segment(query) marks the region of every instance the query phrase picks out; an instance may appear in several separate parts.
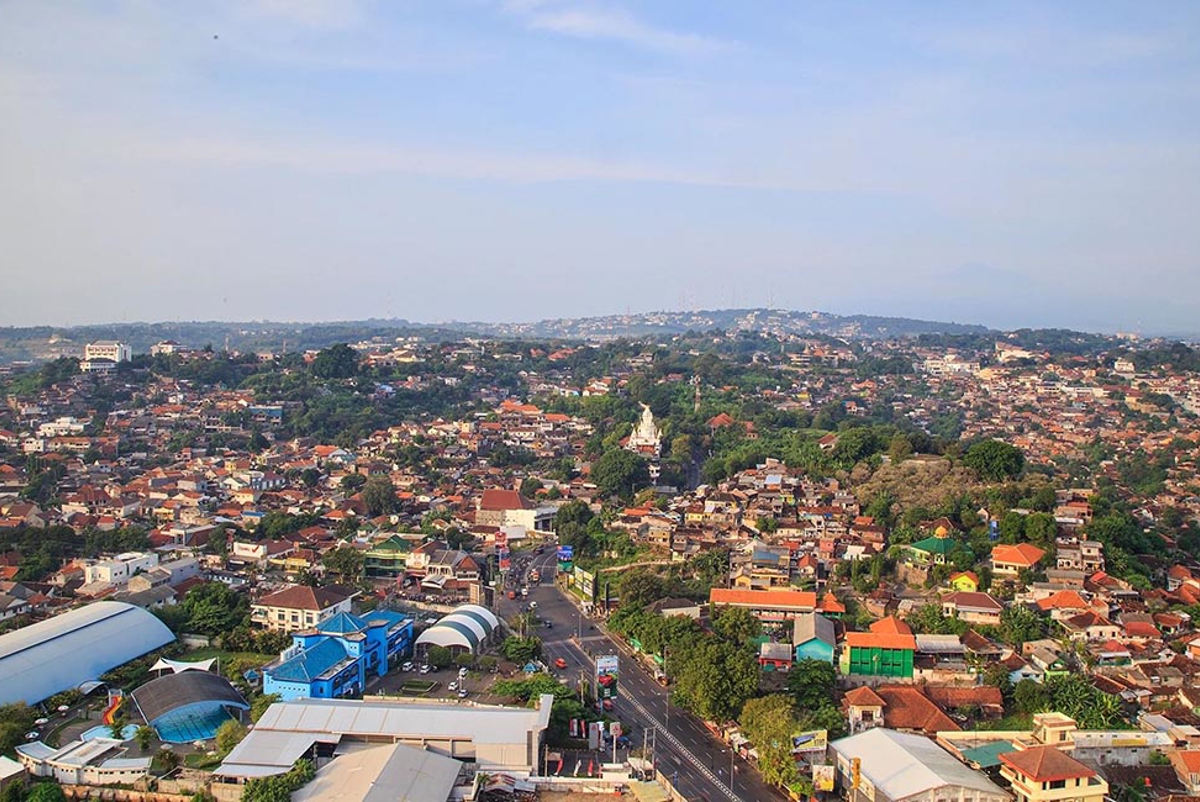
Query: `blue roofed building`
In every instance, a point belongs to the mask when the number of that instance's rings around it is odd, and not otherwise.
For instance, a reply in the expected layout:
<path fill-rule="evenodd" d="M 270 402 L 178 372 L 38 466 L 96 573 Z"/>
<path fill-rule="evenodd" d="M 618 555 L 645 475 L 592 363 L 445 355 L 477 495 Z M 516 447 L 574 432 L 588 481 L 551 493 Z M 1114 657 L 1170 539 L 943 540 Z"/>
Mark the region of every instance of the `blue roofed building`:
<path fill-rule="evenodd" d="M 341 612 L 322 622 L 314 629 L 294 633 L 292 646 L 281 654 L 279 660 L 263 669 L 263 693 L 277 694 L 285 701 L 309 698 L 343 698 L 361 695 L 371 672 L 381 677 L 395 664 L 413 652 L 413 621 L 392 611 L 374 611 L 365 617 Z"/>

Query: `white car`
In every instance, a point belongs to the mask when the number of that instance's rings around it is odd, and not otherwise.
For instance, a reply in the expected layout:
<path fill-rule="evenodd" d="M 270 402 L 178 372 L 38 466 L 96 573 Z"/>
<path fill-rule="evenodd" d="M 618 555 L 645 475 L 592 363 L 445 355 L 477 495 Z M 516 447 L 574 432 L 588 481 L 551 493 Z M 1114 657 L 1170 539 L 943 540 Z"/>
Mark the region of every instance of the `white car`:
<path fill-rule="evenodd" d="M 407 672 L 414 670 L 414 664 L 410 661 L 402 664 L 401 669 L 402 671 Z"/>
<path fill-rule="evenodd" d="M 453 681 L 449 683 L 448 688 L 449 691 L 454 691 L 458 690 L 458 682 Z"/>
<path fill-rule="evenodd" d="M 430 671 L 430 666 L 426 664 L 420 665 L 419 674 L 428 674 Z"/>
<path fill-rule="evenodd" d="M 462 699 L 467 697 L 468 693 L 467 689 L 463 688 L 458 691 L 458 698 Z"/>

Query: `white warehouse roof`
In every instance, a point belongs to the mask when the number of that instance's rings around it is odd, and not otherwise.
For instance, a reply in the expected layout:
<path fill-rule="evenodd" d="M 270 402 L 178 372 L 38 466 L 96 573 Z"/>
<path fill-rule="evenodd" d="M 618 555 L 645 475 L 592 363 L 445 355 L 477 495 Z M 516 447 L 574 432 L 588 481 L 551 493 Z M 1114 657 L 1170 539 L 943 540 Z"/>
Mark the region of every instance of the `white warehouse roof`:
<path fill-rule="evenodd" d="M 36 703 L 60 692 L 77 687 L 120 665 L 173 641 L 175 636 L 160 620 L 146 610 L 121 602 L 101 601 L 54 617 L 0 636 L 0 704 L 19 702 Z"/>
<path fill-rule="evenodd" d="M 986 775 L 963 764 L 935 742 L 923 736 L 882 728 L 876 728 L 832 742 L 831 747 L 843 759 L 861 758 L 861 772 L 874 786 L 876 795 L 893 800 L 902 800 L 945 787 L 961 787 L 998 800 L 1011 799 L 1011 795 L 991 781 Z"/>

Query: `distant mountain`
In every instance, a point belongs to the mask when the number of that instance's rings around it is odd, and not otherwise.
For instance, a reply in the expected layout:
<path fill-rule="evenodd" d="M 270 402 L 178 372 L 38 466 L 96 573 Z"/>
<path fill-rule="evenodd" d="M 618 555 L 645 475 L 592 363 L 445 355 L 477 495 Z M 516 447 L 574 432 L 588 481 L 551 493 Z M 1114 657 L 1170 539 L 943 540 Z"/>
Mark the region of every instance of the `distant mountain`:
<path fill-rule="evenodd" d="M 992 331 L 983 325 L 938 322 L 903 318 L 860 315 L 844 316 L 828 313 L 757 308 L 678 312 L 667 311 L 568 319 L 549 319 L 533 323 L 503 324 L 476 322 L 446 324 L 476 332 L 505 337 L 588 339 L 603 339 L 714 330 L 743 330 L 779 334 L 816 334 L 852 338 L 879 338 L 916 336 L 923 334 L 986 334 Z"/>
<path fill-rule="evenodd" d="M 759 309 L 654 312 L 573 319 L 551 319 L 528 323 L 456 322 L 436 324 L 416 323 L 400 319 L 378 319 L 316 323 L 276 322 L 196 322 L 120 323 L 62 327 L 0 328 L 0 363 L 81 355 L 84 343 L 100 339 L 115 339 L 130 344 L 135 353 L 144 353 L 159 340 L 174 340 L 195 349 L 209 344 L 218 350 L 226 347 L 245 352 L 260 351 L 283 352 L 325 347 L 335 343 L 378 339 L 385 341 L 411 336 L 433 339 L 450 339 L 470 335 L 503 338 L 590 340 L 681 334 L 689 331 L 740 330 L 780 334 L 816 334 L 847 338 L 881 338 L 917 336 L 923 334 L 990 334 L 985 326 L 860 315 L 844 316 L 821 312 Z"/>

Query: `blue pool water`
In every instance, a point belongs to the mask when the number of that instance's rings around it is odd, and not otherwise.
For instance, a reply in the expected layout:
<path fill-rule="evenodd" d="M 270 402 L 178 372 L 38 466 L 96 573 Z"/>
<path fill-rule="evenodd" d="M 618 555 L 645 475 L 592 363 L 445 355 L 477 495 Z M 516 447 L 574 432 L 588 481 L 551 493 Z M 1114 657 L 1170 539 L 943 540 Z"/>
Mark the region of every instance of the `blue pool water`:
<path fill-rule="evenodd" d="M 83 741 L 90 741 L 99 738 L 112 738 L 111 727 L 104 725 L 98 725 L 87 730 L 80 736 Z M 135 737 L 138 727 L 137 725 L 129 724 L 123 730 L 121 739 L 126 741 L 131 740 Z"/>
<path fill-rule="evenodd" d="M 154 725 L 161 740 L 168 743 L 187 743 L 212 739 L 220 725 L 231 718 L 230 714 L 220 705 L 199 710 L 194 706 L 168 714 L 157 720 Z"/>

